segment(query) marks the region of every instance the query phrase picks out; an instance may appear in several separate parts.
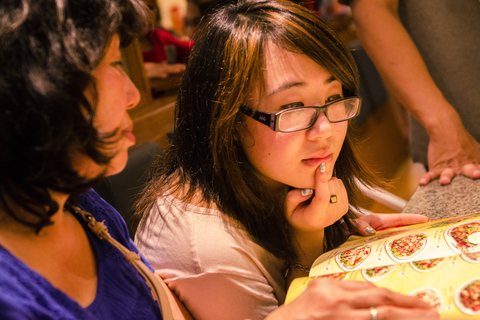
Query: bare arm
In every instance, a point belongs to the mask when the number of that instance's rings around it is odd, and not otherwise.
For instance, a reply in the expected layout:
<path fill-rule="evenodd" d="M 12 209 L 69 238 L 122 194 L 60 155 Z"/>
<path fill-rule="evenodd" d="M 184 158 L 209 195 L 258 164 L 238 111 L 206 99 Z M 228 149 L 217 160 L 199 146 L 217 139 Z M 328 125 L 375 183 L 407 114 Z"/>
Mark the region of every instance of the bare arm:
<path fill-rule="evenodd" d="M 428 156 L 429 172 L 421 178 L 420 184 L 426 184 L 432 179 L 440 178 L 440 183 L 448 185 L 455 174 L 463 174 L 472 178 L 480 178 L 480 145 L 465 129 L 459 116 L 455 109 L 450 105 L 432 79 L 422 58 L 413 41 L 403 26 L 398 16 L 398 0 L 353 0 L 351 4 L 354 19 L 357 29 L 357 34 L 362 44 L 395 97 L 421 124 L 426 130 L 430 139 L 428 150 Z"/>

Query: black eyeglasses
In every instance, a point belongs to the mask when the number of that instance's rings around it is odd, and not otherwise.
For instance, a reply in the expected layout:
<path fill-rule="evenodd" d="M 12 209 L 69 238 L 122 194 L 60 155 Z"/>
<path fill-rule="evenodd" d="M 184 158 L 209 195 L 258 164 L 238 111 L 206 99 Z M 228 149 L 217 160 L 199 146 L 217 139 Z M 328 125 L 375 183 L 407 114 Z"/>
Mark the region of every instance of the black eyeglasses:
<path fill-rule="evenodd" d="M 276 113 L 268 113 L 249 108 L 243 105 L 240 107 L 240 111 L 251 118 L 264 124 L 276 132 L 293 132 L 307 129 L 313 126 L 321 112 L 325 113 L 326 117 L 330 123 L 336 123 L 345 121 L 355 117 L 360 113 L 361 97 L 350 97 L 345 99 L 334 101 L 323 106 L 305 106 L 295 107 L 283 110 Z"/>

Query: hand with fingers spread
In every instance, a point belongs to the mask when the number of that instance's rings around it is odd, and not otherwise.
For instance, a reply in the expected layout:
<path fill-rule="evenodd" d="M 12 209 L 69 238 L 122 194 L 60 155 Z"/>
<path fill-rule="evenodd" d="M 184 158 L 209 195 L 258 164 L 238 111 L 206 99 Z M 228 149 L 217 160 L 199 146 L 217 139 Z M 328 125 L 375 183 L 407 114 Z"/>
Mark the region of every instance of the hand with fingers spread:
<path fill-rule="evenodd" d="M 480 178 L 480 144 L 465 130 L 460 130 L 456 134 L 448 133 L 448 138 L 443 137 L 440 139 L 431 139 L 428 148 L 428 158 L 429 170 L 426 174 L 422 176 L 419 182 L 420 185 L 425 185 L 431 181 L 438 178 L 441 185 L 449 184 L 454 176 L 459 175 L 464 175 L 470 178 L 475 179 Z"/>
<path fill-rule="evenodd" d="M 429 218 L 426 216 L 418 214 L 371 214 L 369 215 L 365 215 L 358 218 L 354 222 L 360 235 L 368 236 L 374 234 L 378 229 L 382 229 L 392 227 L 415 224 L 428 222 Z"/>
<path fill-rule="evenodd" d="M 424 320 L 440 318 L 438 313 L 430 309 L 426 303 L 417 298 L 399 294 L 384 288 L 379 288 L 368 282 L 343 281 L 321 278 L 314 279 L 304 292 L 289 304 L 279 308 L 268 316 L 265 320 L 287 319 L 291 320 L 300 319 L 314 319 L 318 320 L 351 319 L 365 320 L 378 319 L 420 319 Z"/>

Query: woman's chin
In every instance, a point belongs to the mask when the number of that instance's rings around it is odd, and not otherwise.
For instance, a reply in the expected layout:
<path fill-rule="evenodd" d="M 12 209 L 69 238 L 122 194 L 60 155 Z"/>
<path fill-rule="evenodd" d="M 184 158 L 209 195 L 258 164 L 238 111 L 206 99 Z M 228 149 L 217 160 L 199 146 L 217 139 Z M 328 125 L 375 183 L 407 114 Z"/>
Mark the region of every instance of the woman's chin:
<path fill-rule="evenodd" d="M 118 154 L 111 160 L 107 167 L 106 174 L 106 176 L 110 176 L 115 175 L 123 171 L 125 168 L 127 164 L 128 158 L 128 152 L 126 151 Z"/>

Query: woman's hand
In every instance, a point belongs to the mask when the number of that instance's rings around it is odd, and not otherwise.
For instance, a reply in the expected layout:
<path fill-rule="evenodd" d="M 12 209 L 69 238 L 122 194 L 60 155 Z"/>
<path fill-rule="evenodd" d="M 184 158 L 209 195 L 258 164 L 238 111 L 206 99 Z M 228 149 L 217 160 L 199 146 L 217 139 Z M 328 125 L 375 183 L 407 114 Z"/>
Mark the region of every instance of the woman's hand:
<path fill-rule="evenodd" d="M 302 195 L 301 189 L 296 189 L 288 192 L 285 201 L 285 208 L 286 218 L 292 227 L 293 242 L 296 248 L 297 254 L 297 263 L 304 266 L 310 266 L 319 255 L 323 253 L 324 229 L 343 217 L 348 210 L 348 198 L 346 190 L 342 181 L 335 177 L 330 177 L 328 173 L 322 172 L 317 167 L 315 178 L 315 190 L 309 189 L 302 189 L 305 190 L 310 190 L 310 194 Z M 286 280 L 287 285 L 296 277 L 301 276 L 305 276 L 304 272 L 293 269 Z M 336 196 L 336 201 L 330 202 L 331 196 Z"/>
<path fill-rule="evenodd" d="M 356 224 L 358 232 L 362 235 L 366 236 L 374 234 L 376 229 L 381 229 L 391 227 L 407 225 L 429 222 L 429 218 L 426 216 L 418 214 L 408 214 L 372 214 L 361 216 L 353 222 Z"/>
<path fill-rule="evenodd" d="M 329 178 L 328 173 L 323 173 L 317 167 L 315 179 L 315 190 L 310 194 L 306 196 L 302 195 L 302 190 L 312 190 L 310 189 L 296 189 L 288 192 L 285 202 L 285 208 L 287 221 L 291 224 L 295 232 L 309 232 L 322 230 L 326 227 L 331 225 L 345 215 L 348 210 L 348 199 L 347 192 L 342 181 L 335 177 Z M 336 195 L 336 203 L 330 203 L 330 197 Z"/>
<path fill-rule="evenodd" d="M 297 298 L 287 305 L 283 305 L 269 315 L 265 320 L 290 319 L 288 320 L 303 319 L 314 319 L 318 320 L 325 319 L 331 320 L 340 319 L 346 319 L 367 320 L 374 319 L 371 312 L 373 306 L 377 312 L 377 319 L 418 319 L 427 320 L 440 318 L 438 313 L 429 309 L 428 304 L 417 298 L 399 294 L 384 288 L 379 288 L 368 282 L 346 281 L 341 281 L 322 278 L 318 278 L 311 282 L 305 291 Z"/>

